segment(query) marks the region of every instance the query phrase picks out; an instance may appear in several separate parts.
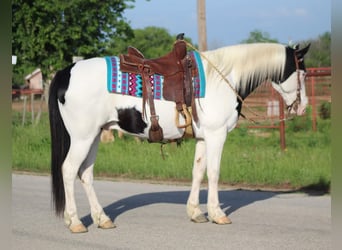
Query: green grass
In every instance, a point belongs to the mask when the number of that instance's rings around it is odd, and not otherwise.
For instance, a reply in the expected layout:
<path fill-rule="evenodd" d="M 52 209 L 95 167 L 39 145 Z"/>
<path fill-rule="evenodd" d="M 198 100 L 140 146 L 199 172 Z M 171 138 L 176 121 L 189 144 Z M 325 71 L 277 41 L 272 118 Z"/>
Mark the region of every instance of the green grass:
<path fill-rule="evenodd" d="M 260 185 L 299 188 L 325 183 L 327 189 L 330 185 L 330 180 L 331 176 L 330 167 L 331 163 L 330 146 L 330 136 L 328 132 L 327 121 L 322 121 L 321 125 L 327 127 L 322 131 L 305 131 L 295 132 L 287 131 L 286 136 L 286 142 L 287 148 L 285 152 L 281 151 L 279 145 L 279 132 L 276 130 L 271 131 L 271 135 L 266 138 L 251 135 L 243 129 L 235 129 L 226 143 L 221 166 L 221 176 L 223 181 L 228 180 L 228 183 L 232 183 L 252 185 Z"/>
<path fill-rule="evenodd" d="M 330 120 L 318 120 L 318 131 L 314 132 L 306 126 L 308 121 L 294 120 L 287 122 L 286 142 L 287 148 L 284 152 L 280 150 L 279 141 L 279 131 L 262 129 L 256 131 L 268 132 L 269 136 L 258 136 L 258 133 L 252 133 L 244 127 L 237 128 L 229 134 L 225 145 L 221 163 L 220 182 L 225 184 L 282 187 L 297 189 L 310 186 L 311 187 L 319 186 L 329 190 L 331 177 L 330 167 L 331 161 Z M 156 181 L 179 181 L 191 183 L 192 166 L 195 146 L 195 140 L 184 140 L 180 147 L 168 144 L 163 146 L 164 160 L 161 155 L 161 144 L 150 144 L 145 141 L 139 144 L 132 138 L 128 136 L 123 139 L 116 139 L 114 143 L 100 144 L 95 167 L 95 176 L 115 177 L 137 179 L 146 179 Z M 37 126 L 27 125 L 21 126 L 20 114 L 13 112 L 12 147 L 13 170 L 41 173 L 49 173 L 50 151 L 50 139 L 47 114 L 43 114 L 41 121 Z M 296 127 L 295 132 L 292 127 Z"/>

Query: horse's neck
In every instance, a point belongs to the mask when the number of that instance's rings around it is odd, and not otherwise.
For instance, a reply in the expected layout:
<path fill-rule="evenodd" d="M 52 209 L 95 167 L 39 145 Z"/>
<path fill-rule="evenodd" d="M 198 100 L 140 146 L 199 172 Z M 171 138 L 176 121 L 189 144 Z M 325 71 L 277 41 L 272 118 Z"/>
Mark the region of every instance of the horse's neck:
<path fill-rule="evenodd" d="M 283 46 L 278 44 L 243 44 L 239 45 L 226 47 L 212 51 L 208 51 L 205 55 L 208 57 L 212 64 L 218 66 L 221 75 L 228 76 L 228 79 L 233 79 L 231 84 L 236 90 L 239 95 L 244 99 L 256 89 L 261 84 L 268 80 L 276 81 L 281 78 L 284 67 L 284 61 L 285 51 Z M 208 65 L 208 72 L 209 76 L 214 71 L 213 66 Z"/>
<path fill-rule="evenodd" d="M 244 99 L 250 95 L 251 93 L 255 91 L 257 87 L 261 85 L 263 82 L 256 80 L 251 80 L 244 84 L 241 83 L 241 81 L 237 84 L 236 88 L 239 95 L 243 99 Z"/>

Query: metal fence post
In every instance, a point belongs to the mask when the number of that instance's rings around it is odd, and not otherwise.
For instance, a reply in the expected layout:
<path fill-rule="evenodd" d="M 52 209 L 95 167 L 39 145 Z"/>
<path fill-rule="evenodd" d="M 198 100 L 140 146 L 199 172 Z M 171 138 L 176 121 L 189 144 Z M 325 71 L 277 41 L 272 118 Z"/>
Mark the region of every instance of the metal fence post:
<path fill-rule="evenodd" d="M 280 146 L 283 151 L 285 151 L 286 147 L 285 134 L 285 119 L 284 106 L 284 102 L 283 98 L 279 95 L 278 94 L 279 98 L 279 116 L 280 122 L 279 126 L 280 138 Z"/>

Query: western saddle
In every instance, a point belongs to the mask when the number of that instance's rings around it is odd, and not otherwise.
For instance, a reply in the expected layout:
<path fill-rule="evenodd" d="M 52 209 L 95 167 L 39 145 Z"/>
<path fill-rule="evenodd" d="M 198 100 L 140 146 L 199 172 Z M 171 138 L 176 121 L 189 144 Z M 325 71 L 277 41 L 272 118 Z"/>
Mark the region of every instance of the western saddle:
<path fill-rule="evenodd" d="M 194 103 L 194 99 L 192 79 L 197 73 L 197 68 L 195 63 L 193 63 L 191 58 L 187 53 L 186 43 L 183 39 L 184 33 L 178 35 L 171 52 L 159 58 L 153 59 L 146 59 L 142 53 L 137 49 L 133 47 L 128 47 L 128 51 L 126 55 L 120 54 L 120 71 L 138 74 L 142 75 L 143 91 L 143 116 L 146 115 L 145 105 L 147 101 L 150 107 L 151 121 L 151 127 L 149 131 L 149 142 L 163 142 L 163 131 L 158 122 L 159 117 L 156 113 L 155 108 L 152 87 L 150 81 L 150 77 L 155 74 L 161 75 L 164 77 L 163 88 L 163 99 L 170 101 L 174 101 L 176 104 L 176 126 L 179 128 L 192 128 L 191 123 L 191 112 L 196 122 L 197 120 L 197 116 Z M 186 121 L 184 125 L 179 125 L 179 113 L 184 117 Z"/>

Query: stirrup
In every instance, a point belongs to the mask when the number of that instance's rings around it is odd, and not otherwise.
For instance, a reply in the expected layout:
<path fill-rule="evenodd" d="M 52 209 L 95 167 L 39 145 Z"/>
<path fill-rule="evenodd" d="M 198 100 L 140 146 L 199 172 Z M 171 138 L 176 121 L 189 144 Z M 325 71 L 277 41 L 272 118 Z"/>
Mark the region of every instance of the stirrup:
<path fill-rule="evenodd" d="M 184 113 L 182 113 L 176 109 L 175 123 L 176 123 L 177 128 L 185 128 L 191 125 L 192 123 L 192 118 L 190 113 L 189 112 L 187 106 L 186 108 L 186 104 L 182 104 L 182 112 Z M 179 122 L 179 114 L 181 114 L 185 116 L 185 120 L 186 120 L 184 125 L 180 125 Z"/>

